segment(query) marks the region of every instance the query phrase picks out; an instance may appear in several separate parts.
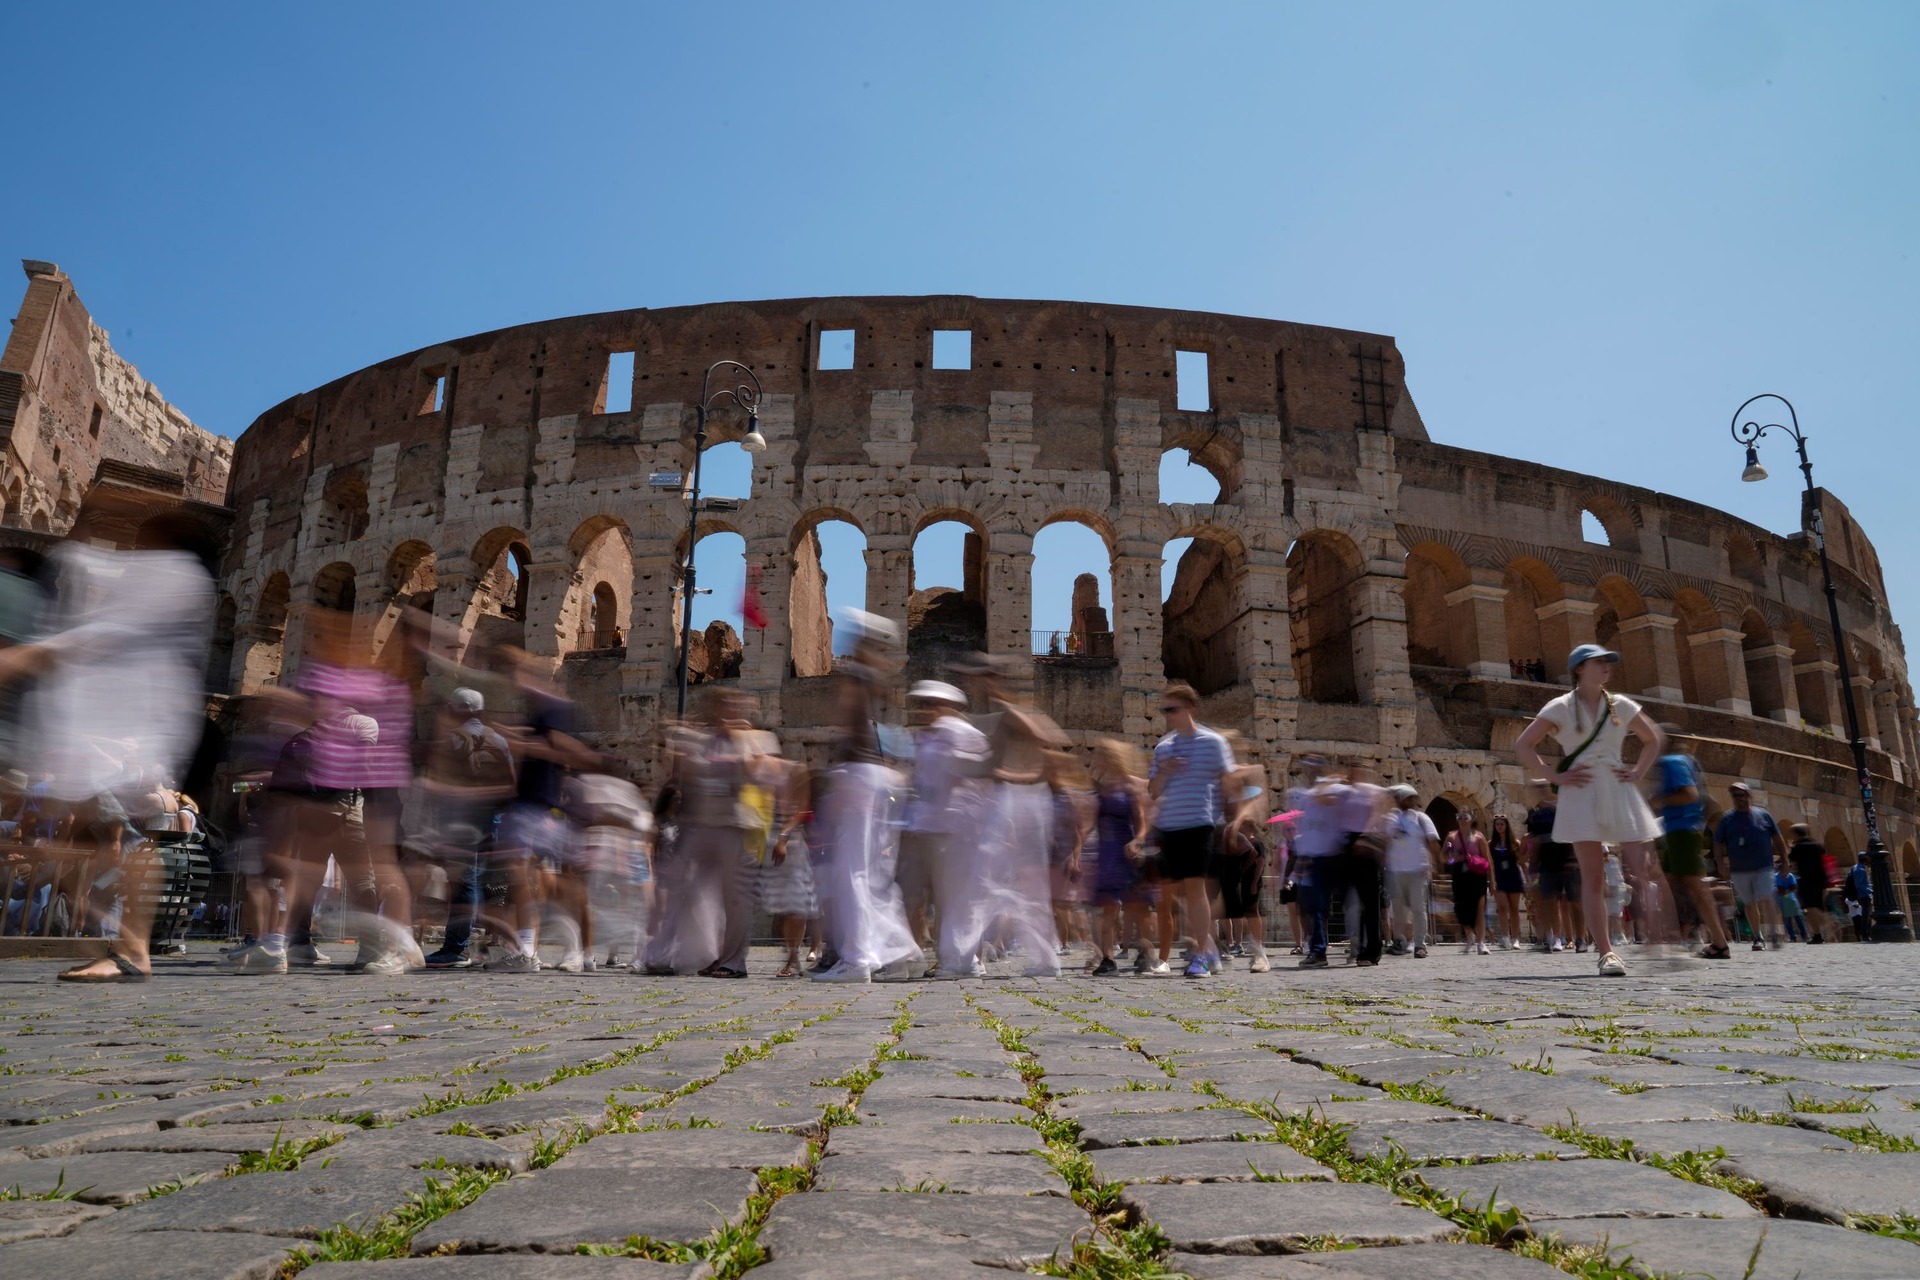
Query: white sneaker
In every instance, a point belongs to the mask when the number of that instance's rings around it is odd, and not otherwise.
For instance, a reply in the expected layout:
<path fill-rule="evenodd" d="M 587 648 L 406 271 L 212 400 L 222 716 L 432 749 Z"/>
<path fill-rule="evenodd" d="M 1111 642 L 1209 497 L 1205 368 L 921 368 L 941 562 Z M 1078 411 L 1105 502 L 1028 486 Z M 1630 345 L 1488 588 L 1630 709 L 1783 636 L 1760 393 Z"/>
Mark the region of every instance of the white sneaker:
<path fill-rule="evenodd" d="M 301 967 L 325 966 L 331 964 L 331 958 L 310 943 L 288 946 L 286 956 L 289 965 Z"/>
<path fill-rule="evenodd" d="M 551 967 L 565 973 L 576 974 L 585 971 L 585 959 L 579 951 L 566 953 L 559 962 Z"/>
<path fill-rule="evenodd" d="M 1509 940 L 1509 950 L 1519 951 L 1523 949 L 1522 944 L 1519 939 L 1515 938 Z"/>
<path fill-rule="evenodd" d="M 987 970 L 983 961 L 976 957 L 971 963 L 967 971 L 967 976 L 973 978 L 987 978 Z"/>
<path fill-rule="evenodd" d="M 397 976 L 406 974 L 410 969 L 403 951 L 394 950 L 385 952 L 374 957 L 358 967 L 360 972 L 380 976 Z"/>
<path fill-rule="evenodd" d="M 537 958 L 513 949 L 496 959 L 488 961 L 484 967 L 488 972 L 522 973 L 538 972 L 543 967 Z"/>
<path fill-rule="evenodd" d="M 1167 975 L 1171 973 L 1170 965 L 1163 960 L 1154 964 L 1148 968 L 1147 972 L 1156 975 Z"/>
<path fill-rule="evenodd" d="M 870 976 L 873 982 L 905 982 L 924 975 L 925 970 L 923 964 L 919 974 L 915 974 L 913 964 L 908 960 L 902 959 L 873 971 Z"/>
<path fill-rule="evenodd" d="M 1479 955 L 1487 955 L 1491 953 L 1488 946 L 1483 940 L 1478 946 L 1477 951 Z"/>
<path fill-rule="evenodd" d="M 1264 973 L 1270 971 L 1270 962 L 1264 951 L 1255 952 L 1248 964 L 1248 972 L 1253 973 Z"/>
<path fill-rule="evenodd" d="M 816 972 L 811 975 L 813 981 L 844 983 L 869 983 L 872 979 L 871 971 L 865 966 L 844 959 L 825 972 Z"/>
<path fill-rule="evenodd" d="M 288 956 L 284 949 L 270 950 L 263 944 L 256 944 L 242 953 L 231 958 L 229 963 L 237 973 L 249 975 L 274 974 L 284 974 L 288 972 Z"/>
<path fill-rule="evenodd" d="M 1557 953 L 1564 952 L 1566 948 L 1564 942 L 1558 938 L 1554 938 L 1551 943 L 1549 949 L 1552 952 Z"/>
<path fill-rule="evenodd" d="M 1628 970 L 1624 962 L 1617 953 L 1609 951 L 1601 957 L 1599 964 L 1599 976 L 1616 977 L 1622 977 L 1627 976 Z"/>

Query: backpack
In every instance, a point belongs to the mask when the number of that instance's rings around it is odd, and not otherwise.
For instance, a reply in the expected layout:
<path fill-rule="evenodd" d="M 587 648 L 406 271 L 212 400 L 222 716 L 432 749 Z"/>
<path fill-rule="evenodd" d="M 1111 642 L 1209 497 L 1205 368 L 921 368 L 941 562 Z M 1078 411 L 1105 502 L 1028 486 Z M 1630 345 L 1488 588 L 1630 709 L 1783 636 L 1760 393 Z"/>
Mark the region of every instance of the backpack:
<path fill-rule="evenodd" d="M 451 753 L 464 767 L 466 781 L 476 786 L 494 786 L 511 785 L 513 781 L 511 759 L 501 740 L 492 732 L 470 733 L 463 729 L 455 733 Z"/>

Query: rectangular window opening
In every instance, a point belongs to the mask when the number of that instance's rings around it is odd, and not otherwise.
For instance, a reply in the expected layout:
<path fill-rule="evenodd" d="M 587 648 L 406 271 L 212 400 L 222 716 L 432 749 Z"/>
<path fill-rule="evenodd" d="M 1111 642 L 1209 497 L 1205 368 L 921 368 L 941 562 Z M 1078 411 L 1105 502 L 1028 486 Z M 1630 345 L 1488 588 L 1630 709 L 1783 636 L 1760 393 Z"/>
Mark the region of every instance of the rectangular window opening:
<path fill-rule="evenodd" d="M 631 412 L 635 365 L 635 353 L 631 351 L 609 353 L 601 391 L 599 412 L 610 414 Z"/>
<path fill-rule="evenodd" d="M 1209 358 L 1205 352 L 1176 351 L 1176 408 L 1182 411 L 1206 411 L 1212 408 L 1209 377 Z"/>
<path fill-rule="evenodd" d="M 92 409 L 89 431 L 91 437 L 98 438 L 101 428 L 103 417 L 103 408 L 96 404 Z"/>
<path fill-rule="evenodd" d="M 971 330 L 937 330 L 933 332 L 932 367 L 937 370 L 970 370 L 972 366 L 971 348 L 972 340 Z"/>
<path fill-rule="evenodd" d="M 825 371 L 836 370 L 851 370 L 854 366 L 855 331 L 851 329 L 825 330 L 820 331 L 818 369 Z"/>
<path fill-rule="evenodd" d="M 423 370 L 423 375 L 428 381 L 427 391 L 416 413 L 421 416 L 444 413 L 445 407 L 445 400 L 447 376 L 444 368 Z"/>

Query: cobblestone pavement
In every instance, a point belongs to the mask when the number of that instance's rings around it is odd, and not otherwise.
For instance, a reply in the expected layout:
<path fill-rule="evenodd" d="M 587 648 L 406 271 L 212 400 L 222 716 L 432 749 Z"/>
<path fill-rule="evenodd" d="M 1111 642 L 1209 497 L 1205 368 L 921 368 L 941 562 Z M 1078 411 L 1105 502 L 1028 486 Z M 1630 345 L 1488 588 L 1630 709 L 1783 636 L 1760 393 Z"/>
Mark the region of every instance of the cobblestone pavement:
<path fill-rule="evenodd" d="M 1177 979 L 989 980 L 850 987 L 795 981 L 434 973 L 389 980 L 324 970 L 251 980 L 221 973 L 207 957 L 162 963 L 151 985 L 95 989 L 55 985 L 51 963 L 0 966 L 0 1276 L 236 1280 L 309 1268 L 315 1280 L 673 1277 L 991 1277 L 982 1267 L 1093 1277 L 1461 1278 L 1664 1275 L 1742 1280 L 1920 1277 L 1920 1027 L 1913 981 L 1920 949 L 1829 945 L 1704 962 L 1638 957 L 1629 981 L 1593 978 L 1591 957 L 1516 953 L 1389 960 L 1379 968 Z"/>

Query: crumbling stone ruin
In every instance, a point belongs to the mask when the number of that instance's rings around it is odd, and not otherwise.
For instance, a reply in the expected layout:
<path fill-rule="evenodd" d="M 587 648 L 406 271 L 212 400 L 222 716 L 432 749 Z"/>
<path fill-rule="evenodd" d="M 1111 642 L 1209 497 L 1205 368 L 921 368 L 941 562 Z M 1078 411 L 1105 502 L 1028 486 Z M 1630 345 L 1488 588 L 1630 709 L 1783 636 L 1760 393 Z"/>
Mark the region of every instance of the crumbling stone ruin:
<path fill-rule="evenodd" d="M 768 627 L 747 632 L 715 676 L 751 693 L 792 750 L 825 750 L 832 643 L 818 530 L 842 520 L 865 536 L 866 606 L 908 630 L 910 672 L 932 671 L 957 646 L 1022 658 L 1035 698 L 1083 744 L 1108 734 L 1149 741 L 1165 681 L 1190 680 L 1204 696 L 1204 719 L 1241 730 L 1277 787 L 1309 751 L 1373 762 L 1385 779 L 1413 781 L 1441 812 L 1519 808 L 1521 779 L 1509 747 L 1530 714 L 1556 690 L 1571 646 L 1598 639 L 1626 655 L 1616 686 L 1696 734 L 1718 798 L 1731 777 L 1746 778 L 1777 813 L 1805 818 L 1844 861 L 1865 837 L 1845 753 L 1834 644 L 1848 643 L 1891 845 L 1914 861 L 1915 707 L 1873 545 L 1831 493 L 1811 496 L 1799 532 L 1785 538 L 1684 498 L 1433 442 L 1407 389 L 1402 355 L 1391 337 L 1267 320 L 1131 307 L 939 297 L 813 299 L 614 312 L 519 326 L 411 351 L 290 398 L 261 415 L 237 442 L 230 495 L 236 529 L 221 587 L 238 615 L 232 670 L 236 689 L 270 682 L 298 653 L 289 603 L 325 602 L 363 614 L 378 646 L 403 604 L 429 608 L 463 649 L 491 635 L 512 638 L 549 661 L 582 704 L 595 741 L 646 756 L 673 698 L 687 514 L 682 493 L 648 486 L 650 474 L 690 472 L 694 400 L 714 360 L 744 361 L 764 386 L 751 498 L 701 519 L 701 536 L 738 533 L 759 576 Z M 1104 542 L 1111 610 L 1077 588 L 1060 658 L 1036 640 L 1029 585 L 1035 537 L 1056 522 L 1082 523 Z M 914 591 L 914 538 L 943 519 L 970 529 L 960 581 Z M 1220 482 L 1217 501 L 1162 503 L 1161 457 L 1178 448 Z M 1830 633 L 1807 532 L 1822 514 L 1839 574 L 1845 636 Z M 745 417 L 726 411 L 709 423 L 713 444 L 740 440 Z M 1164 548 L 1191 538 L 1163 599 Z M 961 360 L 934 358 L 963 334 Z"/>

